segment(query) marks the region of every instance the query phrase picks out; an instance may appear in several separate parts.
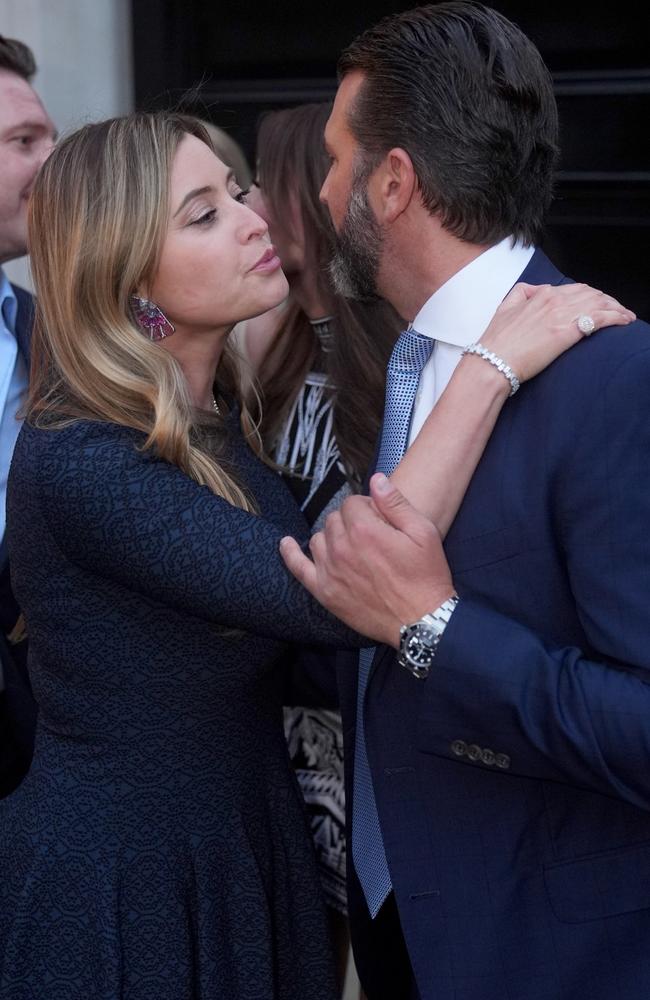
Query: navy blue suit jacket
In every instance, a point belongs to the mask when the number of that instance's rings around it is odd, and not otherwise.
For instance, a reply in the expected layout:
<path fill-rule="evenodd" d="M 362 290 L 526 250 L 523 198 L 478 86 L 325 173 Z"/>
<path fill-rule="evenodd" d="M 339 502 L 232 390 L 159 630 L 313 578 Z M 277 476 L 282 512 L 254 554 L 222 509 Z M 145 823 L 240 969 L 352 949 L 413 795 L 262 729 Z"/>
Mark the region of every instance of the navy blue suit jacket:
<path fill-rule="evenodd" d="M 13 629 L 19 613 L 11 588 L 9 561 L 5 536 L 0 546 L 0 659 L 4 676 L 5 690 L 0 697 L 0 797 L 12 791 L 21 780 L 29 765 L 32 753 L 36 716 L 36 710 L 27 673 L 27 642 L 23 641 L 15 645 L 10 645 L 6 637 Z M 19 349 L 25 361 L 29 366 L 29 345 L 33 319 L 33 300 L 30 294 L 17 286 L 12 286 L 17 298 L 16 336 Z"/>
<path fill-rule="evenodd" d="M 601 331 L 561 357 L 506 404 L 445 544 L 460 602 L 445 633 L 428 680 L 418 682 L 396 664 L 393 650 L 378 649 L 365 700 L 366 736 L 381 825 L 402 927 L 422 1000 L 639 1000 L 650 992 L 650 327 L 638 322 L 628 327 Z M 339 671 L 346 742 L 347 778 L 352 782 L 357 673 L 347 663 Z M 351 877 L 350 910 L 361 966 L 374 958 L 363 953 L 365 911 L 355 877 Z M 566 280 L 539 251 L 521 277 L 528 282 L 558 284 Z"/>

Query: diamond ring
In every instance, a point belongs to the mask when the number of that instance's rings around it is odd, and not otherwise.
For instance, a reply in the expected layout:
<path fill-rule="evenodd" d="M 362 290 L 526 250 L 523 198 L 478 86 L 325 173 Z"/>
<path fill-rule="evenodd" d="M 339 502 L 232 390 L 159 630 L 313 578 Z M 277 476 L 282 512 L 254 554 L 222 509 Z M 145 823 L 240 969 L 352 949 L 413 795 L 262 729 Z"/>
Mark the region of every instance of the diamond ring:
<path fill-rule="evenodd" d="M 580 332 L 587 336 L 593 333 L 596 328 L 595 322 L 591 316 L 583 314 L 577 318 L 577 325 Z"/>

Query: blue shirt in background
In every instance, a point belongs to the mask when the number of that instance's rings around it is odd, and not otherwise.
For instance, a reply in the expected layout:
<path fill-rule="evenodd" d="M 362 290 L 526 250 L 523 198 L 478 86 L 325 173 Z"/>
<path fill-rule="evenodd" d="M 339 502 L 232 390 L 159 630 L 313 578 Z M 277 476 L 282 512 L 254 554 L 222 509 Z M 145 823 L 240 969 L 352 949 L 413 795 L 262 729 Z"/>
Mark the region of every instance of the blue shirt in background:
<path fill-rule="evenodd" d="M 19 351 L 15 333 L 15 327 L 17 311 L 17 300 L 7 277 L 0 267 L 0 545 L 4 538 L 6 523 L 6 495 L 8 474 L 15 443 L 22 423 L 16 419 L 16 415 L 25 397 L 28 384 L 28 375 L 26 363 Z"/>

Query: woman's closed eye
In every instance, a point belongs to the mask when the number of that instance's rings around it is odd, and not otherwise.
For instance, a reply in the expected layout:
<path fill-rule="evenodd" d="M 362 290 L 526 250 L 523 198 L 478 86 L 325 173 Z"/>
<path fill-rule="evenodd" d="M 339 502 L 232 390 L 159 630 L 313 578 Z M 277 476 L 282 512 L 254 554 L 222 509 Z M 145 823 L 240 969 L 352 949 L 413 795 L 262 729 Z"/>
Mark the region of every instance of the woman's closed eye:
<path fill-rule="evenodd" d="M 196 219 L 189 224 L 194 225 L 207 225 L 211 223 L 215 220 L 217 214 L 217 210 L 213 208 L 206 211 Z"/>
<path fill-rule="evenodd" d="M 206 226 L 214 222 L 217 217 L 217 208 L 203 210 L 198 217 L 190 221 L 190 225 Z M 246 204 L 246 198 L 250 190 L 239 190 L 231 194 L 232 198 L 240 204 Z"/>

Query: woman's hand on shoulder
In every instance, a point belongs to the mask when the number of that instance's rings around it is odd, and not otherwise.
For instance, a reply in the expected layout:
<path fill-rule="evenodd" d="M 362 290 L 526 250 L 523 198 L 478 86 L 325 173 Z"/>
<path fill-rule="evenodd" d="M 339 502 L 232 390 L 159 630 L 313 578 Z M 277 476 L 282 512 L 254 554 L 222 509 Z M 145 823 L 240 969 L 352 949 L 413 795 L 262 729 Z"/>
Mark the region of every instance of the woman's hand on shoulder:
<path fill-rule="evenodd" d="M 518 283 L 498 308 L 480 343 L 505 361 L 521 381 L 532 378 L 564 352 L 590 333 L 587 318 L 593 321 L 593 332 L 605 327 L 626 325 L 636 319 L 635 314 L 624 307 L 613 297 L 584 284 L 575 283 L 556 286 L 544 285 L 537 286 Z"/>

